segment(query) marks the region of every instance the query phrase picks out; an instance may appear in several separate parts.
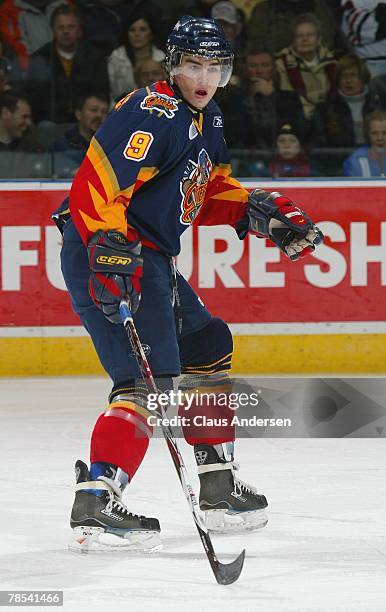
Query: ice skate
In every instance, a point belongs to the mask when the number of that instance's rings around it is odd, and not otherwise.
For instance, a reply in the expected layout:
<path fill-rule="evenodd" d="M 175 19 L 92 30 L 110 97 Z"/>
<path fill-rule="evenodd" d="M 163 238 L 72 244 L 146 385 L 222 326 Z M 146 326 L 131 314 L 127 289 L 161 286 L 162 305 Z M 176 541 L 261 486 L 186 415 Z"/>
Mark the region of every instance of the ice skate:
<path fill-rule="evenodd" d="M 83 553 L 96 552 L 110 552 L 118 550 L 136 552 L 155 552 L 162 548 L 160 537 L 160 524 L 156 518 L 149 518 L 130 513 L 122 501 L 121 492 L 114 481 L 108 478 L 102 477 L 92 481 L 86 464 L 81 461 L 77 461 L 75 466 L 77 479 L 75 499 L 72 510 L 70 524 L 73 531 L 69 546 L 70 550 Z M 98 492 L 97 496 L 94 492 Z"/>
<path fill-rule="evenodd" d="M 228 462 L 222 450 L 222 445 L 212 446 L 202 444 L 194 447 L 200 483 L 199 505 L 205 516 L 205 523 L 209 531 L 225 533 L 255 530 L 263 527 L 267 524 L 268 520 L 265 510 L 268 504 L 264 495 L 258 493 L 256 489 L 238 478 L 235 473 L 237 468 L 232 459 Z"/>

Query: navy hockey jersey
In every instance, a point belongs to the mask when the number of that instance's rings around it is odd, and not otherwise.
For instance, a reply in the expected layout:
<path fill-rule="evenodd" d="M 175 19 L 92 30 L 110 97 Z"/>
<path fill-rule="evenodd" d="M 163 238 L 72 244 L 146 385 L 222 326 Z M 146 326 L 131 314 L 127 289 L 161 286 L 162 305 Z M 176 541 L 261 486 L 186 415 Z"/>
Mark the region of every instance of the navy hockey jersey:
<path fill-rule="evenodd" d="M 164 80 L 151 86 L 132 92 L 119 102 L 92 139 L 85 158 L 74 179 L 70 195 L 71 216 L 85 244 L 97 230 L 116 229 L 132 239 L 135 230 L 140 234 L 143 244 L 169 255 L 177 255 L 180 250 L 180 235 L 193 223 L 204 225 L 236 224 L 245 214 L 249 194 L 231 174 L 228 154 L 223 136 L 223 119 L 219 106 L 212 100 L 203 112 L 195 112 L 180 99 Z"/>

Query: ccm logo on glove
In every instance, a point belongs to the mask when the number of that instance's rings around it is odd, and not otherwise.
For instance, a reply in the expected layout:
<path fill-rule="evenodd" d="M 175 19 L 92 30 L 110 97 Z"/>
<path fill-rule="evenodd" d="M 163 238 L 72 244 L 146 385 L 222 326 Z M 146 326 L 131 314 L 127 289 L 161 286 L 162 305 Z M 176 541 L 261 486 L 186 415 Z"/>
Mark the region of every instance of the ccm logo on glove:
<path fill-rule="evenodd" d="M 128 265 L 132 262 L 132 258 L 125 258 L 114 256 L 101 255 L 96 258 L 96 262 L 99 263 L 109 265 Z"/>

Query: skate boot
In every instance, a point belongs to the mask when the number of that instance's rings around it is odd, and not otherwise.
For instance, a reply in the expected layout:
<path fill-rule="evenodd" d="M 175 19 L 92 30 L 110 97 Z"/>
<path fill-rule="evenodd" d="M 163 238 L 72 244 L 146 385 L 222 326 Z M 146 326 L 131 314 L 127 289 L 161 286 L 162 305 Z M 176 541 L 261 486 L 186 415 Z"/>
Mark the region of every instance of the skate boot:
<path fill-rule="evenodd" d="M 264 510 L 268 504 L 264 495 L 258 493 L 256 489 L 239 479 L 234 472 L 239 468 L 233 461 L 232 451 L 227 457 L 224 451 L 224 445 L 213 446 L 201 444 L 194 446 L 195 457 L 197 462 L 200 485 L 199 505 L 205 516 L 205 523 L 209 531 L 225 533 L 259 529 L 265 526 L 269 520 Z"/>
<path fill-rule="evenodd" d="M 76 478 L 76 490 L 75 499 L 72 510 L 70 523 L 73 533 L 69 546 L 70 550 L 83 553 L 94 552 L 109 552 L 118 550 L 146 552 L 152 552 L 162 549 L 162 544 L 160 538 L 160 525 L 158 519 L 131 514 L 122 501 L 122 492 L 116 480 L 100 475 L 96 480 L 92 480 L 86 464 L 79 460 L 75 464 Z"/>

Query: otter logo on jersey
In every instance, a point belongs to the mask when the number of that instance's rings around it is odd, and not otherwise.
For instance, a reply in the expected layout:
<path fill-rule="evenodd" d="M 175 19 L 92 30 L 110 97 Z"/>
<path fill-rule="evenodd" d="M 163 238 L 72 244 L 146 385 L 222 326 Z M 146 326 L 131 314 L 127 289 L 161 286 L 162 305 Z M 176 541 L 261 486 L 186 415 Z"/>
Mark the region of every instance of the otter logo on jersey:
<path fill-rule="evenodd" d="M 174 117 L 176 111 L 178 111 L 178 103 L 176 99 L 165 94 L 160 94 L 156 92 L 152 92 L 141 101 L 140 107 L 145 110 L 152 112 L 154 110 L 166 115 L 165 116 L 170 119 Z"/>
<path fill-rule="evenodd" d="M 191 225 L 204 201 L 206 191 L 210 175 L 212 168 L 212 164 L 206 149 L 202 149 L 199 153 L 197 163 L 189 160 L 180 183 L 180 191 L 182 195 L 180 222 L 185 225 Z"/>

